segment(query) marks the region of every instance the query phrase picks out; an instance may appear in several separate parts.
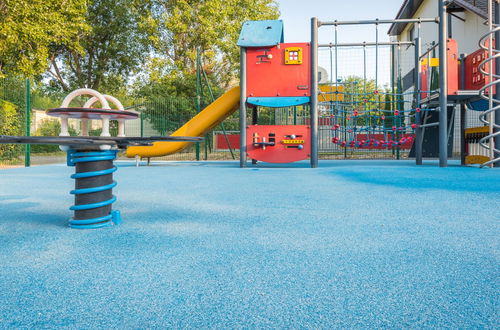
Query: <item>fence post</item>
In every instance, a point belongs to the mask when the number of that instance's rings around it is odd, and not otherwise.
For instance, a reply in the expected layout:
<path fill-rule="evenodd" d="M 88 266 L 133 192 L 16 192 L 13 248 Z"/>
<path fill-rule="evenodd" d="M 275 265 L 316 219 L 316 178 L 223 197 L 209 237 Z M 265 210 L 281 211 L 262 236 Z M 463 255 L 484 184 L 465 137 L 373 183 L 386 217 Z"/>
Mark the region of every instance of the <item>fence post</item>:
<path fill-rule="evenodd" d="M 31 96 L 30 79 L 26 79 L 25 82 L 25 134 L 26 136 L 30 136 L 31 119 Z M 30 167 L 31 163 L 30 154 L 30 144 L 26 144 L 25 147 L 25 167 Z"/>
<path fill-rule="evenodd" d="M 200 63 L 200 54 L 199 49 L 197 49 L 196 62 L 196 110 L 198 114 L 201 110 L 201 90 Z M 196 141 L 196 160 L 199 161 L 200 159 L 200 143 Z"/>
<path fill-rule="evenodd" d="M 494 4 L 494 21 L 496 27 L 500 24 L 500 5 L 497 0 L 492 4 Z M 500 107 L 494 113 L 494 127 L 493 131 L 495 134 L 500 131 L 499 126 L 500 128 Z M 494 37 L 495 43 L 494 47 L 496 54 L 500 48 L 500 32 L 497 30 Z M 494 97 L 494 104 L 498 106 L 500 99 L 500 89 L 497 84 L 496 91 Z M 500 72 L 500 61 L 497 57 L 494 61 L 495 73 L 497 76 Z M 494 138 L 494 143 L 495 149 L 500 149 L 500 134 Z M 500 157 L 500 152 L 494 152 L 494 159 Z M 500 167 L 500 162 L 496 162 L 492 165 L 495 167 Z"/>
<path fill-rule="evenodd" d="M 415 64 L 414 73 L 415 107 L 416 109 L 420 109 L 421 103 L 421 94 L 420 59 L 421 45 L 421 41 L 420 36 L 414 39 L 415 44 L 414 48 L 415 52 Z M 415 144 L 415 155 L 416 165 L 422 165 L 423 161 L 422 160 L 423 157 L 422 152 L 422 145 L 423 131 L 420 125 L 422 124 L 421 113 L 420 111 L 415 110 L 415 122 L 417 126 L 415 132 L 416 132 L 414 146 Z"/>
<path fill-rule="evenodd" d="M 144 137 L 144 114 L 142 110 L 140 113 L 140 137 Z"/>
<path fill-rule="evenodd" d="M 318 19 L 315 17 L 311 19 L 311 41 L 310 45 L 311 49 L 311 90 L 310 113 L 311 146 L 310 159 L 310 164 L 311 168 L 317 168 L 318 166 L 318 102 L 318 30 L 319 24 Z"/>
<path fill-rule="evenodd" d="M 447 94 L 448 90 L 447 77 L 447 40 L 446 36 L 447 30 L 447 23 L 446 8 L 447 2 L 444 0 L 439 0 L 439 57 L 439 106 L 440 110 L 439 115 L 439 167 L 448 167 L 448 120 L 447 113 L 448 109 Z"/>

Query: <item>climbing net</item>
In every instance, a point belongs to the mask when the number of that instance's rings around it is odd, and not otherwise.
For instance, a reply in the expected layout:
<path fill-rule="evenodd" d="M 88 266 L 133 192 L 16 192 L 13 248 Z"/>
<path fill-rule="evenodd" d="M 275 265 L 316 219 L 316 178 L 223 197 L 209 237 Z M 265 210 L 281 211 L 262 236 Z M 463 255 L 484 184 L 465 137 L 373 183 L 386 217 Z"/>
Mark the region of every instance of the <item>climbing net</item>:
<path fill-rule="evenodd" d="M 320 76 L 319 87 L 319 125 L 323 132 L 323 145 L 327 142 L 342 148 L 379 149 L 410 149 L 413 143 L 417 126 L 415 118 L 416 114 L 426 109 L 416 108 L 415 95 L 423 91 L 416 90 L 412 79 L 404 76 L 415 66 L 412 43 L 379 43 L 378 26 L 375 27 L 375 43 L 342 44 L 338 42 L 337 26 L 334 26 L 334 42 L 319 49 Z"/>

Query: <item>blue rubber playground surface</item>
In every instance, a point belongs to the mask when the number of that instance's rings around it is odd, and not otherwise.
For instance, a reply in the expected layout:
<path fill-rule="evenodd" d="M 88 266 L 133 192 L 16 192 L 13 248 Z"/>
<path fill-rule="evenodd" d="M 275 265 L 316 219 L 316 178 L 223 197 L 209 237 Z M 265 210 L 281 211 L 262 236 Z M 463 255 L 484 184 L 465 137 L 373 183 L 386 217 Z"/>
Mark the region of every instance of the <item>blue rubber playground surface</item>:
<path fill-rule="evenodd" d="M 132 163 L 118 162 L 115 208 L 122 212 L 123 225 L 93 230 L 77 230 L 66 227 L 74 197 L 68 194 L 74 183 L 69 177 L 75 169 L 60 165 L 1 170 L 0 178 L 0 328 L 225 328 L 361 328 L 394 327 L 499 328 L 500 250 L 500 170 L 457 167 L 438 168 L 434 162 L 417 168 L 412 161 L 321 161 L 318 169 L 308 169 L 308 163 L 240 169 L 236 162 L 182 163 L 155 163 L 137 168 Z"/>

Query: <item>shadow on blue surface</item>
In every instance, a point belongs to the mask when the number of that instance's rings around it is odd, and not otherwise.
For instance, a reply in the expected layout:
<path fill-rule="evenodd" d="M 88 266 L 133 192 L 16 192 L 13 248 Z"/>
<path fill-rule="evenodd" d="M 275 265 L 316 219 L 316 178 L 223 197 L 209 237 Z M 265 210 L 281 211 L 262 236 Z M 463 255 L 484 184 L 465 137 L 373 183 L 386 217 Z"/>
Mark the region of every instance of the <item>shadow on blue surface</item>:
<path fill-rule="evenodd" d="M 461 167 L 450 167 L 443 169 L 432 166 L 399 168 L 396 174 L 387 167 L 371 168 L 353 166 L 348 168 L 338 168 L 328 173 L 333 176 L 340 176 L 353 182 L 363 183 L 371 185 L 387 185 L 404 189 L 410 188 L 415 189 L 433 189 L 469 192 L 500 193 L 500 171 L 496 169 L 484 169 Z"/>
<path fill-rule="evenodd" d="M 99 230 L 72 230 L 66 227 L 71 199 L 68 193 L 74 183 L 69 178 L 72 169 L 48 166 L 2 171 L 0 180 L 0 328 L 412 328 L 495 328 L 498 324 L 500 274 L 498 258 L 499 217 L 498 170 L 451 167 L 442 169 L 431 165 L 416 167 L 410 162 L 362 161 L 325 161 L 312 171 L 307 161 L 288 166 L 264 164 L 239 170 L 237 162 L 161 163 L 135 168 L 133 162 L 119 162 L 116 209 L 122 210 L 123 225 Z"/>
<path fill-rule="evenodd" d="M 7 196 L 0 196 L 0 209 L 5 212 L 0 218 L 0 224 L 8 224 L 12 226 L 16 226 L 15 222 L 21 221 L 24 223 L 35 223 L 43 227 L 67 227 L 68 218 L 64 218 L 56 214 L 43 214 L 38 211 L 30 210 L 32 208 L 40 206 L 41 203 L 25 201 L 18 201 L 16 200 L 26 198 L 29 196 L 25 196 L 20 199 L 17 195 L 15 199 L 5 198 Z M 9 219 L 16 219 L 16 221 L 9 221 Z"/>

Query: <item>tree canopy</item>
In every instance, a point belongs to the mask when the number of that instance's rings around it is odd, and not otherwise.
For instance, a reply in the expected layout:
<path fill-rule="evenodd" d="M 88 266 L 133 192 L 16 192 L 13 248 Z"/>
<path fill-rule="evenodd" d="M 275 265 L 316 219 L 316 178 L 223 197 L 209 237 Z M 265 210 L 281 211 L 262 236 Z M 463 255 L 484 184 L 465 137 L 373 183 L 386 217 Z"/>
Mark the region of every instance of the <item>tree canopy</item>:
<path fill-rule="evenodd" d="M 155 42 L 157 51 L 155 55 L 149 62 L 145 74 L 139 82 L 138 90 L 141 95 L 154 93 L 158 90 L 167 90 L 177 95 L 188 96 L 194 96 L 194 89 L 187 93 L 186 85 L 194 86 L 196 59 L 197 50 L 203 55 L 203 65 L 215 85 L 225 88 L 237 77 L 239 64 L 239 49 L 236 44 L 242 24 L 247 20 L 255 20 L 276 19 L 279 15 L 277 3 L 273 0 L 178 0 L 174 1 L 159 1 L 155 3 L 154 14 L 159 26 L 164 27 L 156 37 Z"/>
<path fill-rule="evenodd" d="M 80 35 L 88 29 L 84 16 L 87 9 L 87 0 L 0 0 L 0 76 L 7 74 L 30 76 L 35 76 L 44 72 L 47 68 L 47 64 L 50 54 L 55 48 L 63 46 L 77 53 L 83 50 L 80 43 Z"/>
<path fill-rule="evenodd" d="M 279 14 L 276 0 L 54 0 L 0 0 L 0 76 L 5 74 L 32 77 L 43 82 L 44 91 L 66 92 L 76 88 L 87 87 L 114 94 L 135 88 L 138 96 L 169 92 L 177 96 L 192 96 L 194 92 L 196 52 L 203 54 L 203 65 L 214 86 L 226 88 L 236 79 L 239 62 L 239 50 L 236 43 L 243 22 L 247 20 L 276 19 Z"/>
<path fill-rule="evenodd" d="M 90 0 L 84 21 L 92 28 L 80 38 L 80 45 L 83 52 L 67 47 L 61 48 L 55 53 L 51 54 L 49 75 L 52 80 L 52 84 L 66 91 L 81 87 L 85 87 L 102 90 L 106 92 L 115 92 L 124 86 L 128 78 L 139 70 L 147 59 L 152 48 L 153 40 L 152 36 L 158 33 L 156 24 L 152 19 L 151 7 L 152 2 L 148 0 L 143 1 L 135 0 Z"/>

